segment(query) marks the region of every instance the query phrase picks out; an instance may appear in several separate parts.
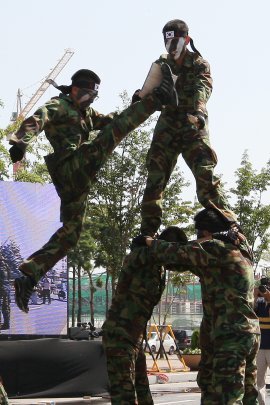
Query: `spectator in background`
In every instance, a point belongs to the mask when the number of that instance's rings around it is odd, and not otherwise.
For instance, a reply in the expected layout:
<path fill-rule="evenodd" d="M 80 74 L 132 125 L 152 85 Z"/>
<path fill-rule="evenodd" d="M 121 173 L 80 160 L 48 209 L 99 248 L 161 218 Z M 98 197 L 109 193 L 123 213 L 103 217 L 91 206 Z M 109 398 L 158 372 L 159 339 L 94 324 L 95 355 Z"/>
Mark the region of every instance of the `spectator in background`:
<path fill-rule="evenodd" d="M 270 279 L 265 277 L 260 280 L 260 285 L 254 289 L 254 293 L 255 311 L 259 319 L 259 323 L 261 334 L 261 338 L 260 347 L 257 356 L 257 377 L 258 397 L 259 405 L 266 405 L 266 376 L 268 367 L 270 367 Z"/>
<path fill-rule="evenodd" d="M 51 284 L 48 278 L 46 277 L 45 277 L 42 285 L 43 289 L 42 290 L 43 304 L 47 303 L 46 302 L 46 297 L 48 300 L 48 304 L 51 304 Z"/>
<path fill-rule="evenodd" d="M 1 261 L 2 264 L 0 268 L 0 323 L 0 330 L 8 330 L 10 327 L 10 292 L 11 290 L 9 277 L 9 273 L 5 266 L 4 261 Z"/>

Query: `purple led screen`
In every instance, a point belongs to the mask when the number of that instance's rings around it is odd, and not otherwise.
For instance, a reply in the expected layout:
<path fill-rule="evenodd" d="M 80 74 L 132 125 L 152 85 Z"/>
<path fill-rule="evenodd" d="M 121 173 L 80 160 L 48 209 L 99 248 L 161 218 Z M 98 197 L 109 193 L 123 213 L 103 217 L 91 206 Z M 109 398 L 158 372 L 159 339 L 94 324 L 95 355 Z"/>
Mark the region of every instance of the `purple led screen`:
<path fill-rule="evenodd" d="M 28 315 L 18 309 L 15 303 L 13 282 L 15 277 L 22 276 L 18 269 L 18 265 L 31 254 L 43 246 L 57 229 L 62 226 L 59 219 L 60 201 L 52 184 L 43 185 L 34 183 L 14 182 L 8 182 L 0 181 L 0 324 L 8 324 L 8 328 L 0 331 L 0 338 L 2 334 L 15 335 L 40 335 L 44 336 L 67 335 L 67 262 L 65 257 L 56 264 L 39 283 L 31 297 Z"/>

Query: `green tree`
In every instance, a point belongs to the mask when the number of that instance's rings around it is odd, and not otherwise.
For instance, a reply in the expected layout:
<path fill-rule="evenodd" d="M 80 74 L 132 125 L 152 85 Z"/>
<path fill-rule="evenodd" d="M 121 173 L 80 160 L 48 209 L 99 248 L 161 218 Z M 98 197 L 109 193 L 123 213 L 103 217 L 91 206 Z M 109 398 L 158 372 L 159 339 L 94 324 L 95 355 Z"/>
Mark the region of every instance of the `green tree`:
<path fill-rule="evenodd" d="M 253 252 L 255 261 L 255 272 L 262 255 L 269 251 L 270 241 L 270 235 L 269 231 L 270 221 L 270 204 L 263 204 L 263 198 L 266 192 L 269 191 L 270 181 L 270 160 L 258 173 L 253 167 L 246 150 L 243 155 L 240 168 L 236 170 L 236 187 L 229 189 L 236 196 L 236 202 L 234 208 L 235 213 L 238 215 L 239 222 L 248 240 Z"/>

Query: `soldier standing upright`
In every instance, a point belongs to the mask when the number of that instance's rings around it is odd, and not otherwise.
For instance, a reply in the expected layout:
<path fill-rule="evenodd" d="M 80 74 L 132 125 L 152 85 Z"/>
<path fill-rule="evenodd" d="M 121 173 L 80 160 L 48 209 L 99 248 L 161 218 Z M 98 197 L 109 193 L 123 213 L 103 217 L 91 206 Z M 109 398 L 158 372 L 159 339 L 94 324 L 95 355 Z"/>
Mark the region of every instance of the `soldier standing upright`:
<path fill-rule="evenodd" d="M 217 161 L 216 154 L 210 145 L 208 126 L 208 114 L 206 106 L 212 91 L 212 79 L 209 65 L 195 48 L 192 40 L 188 35 L 188 25 L 183 21 L 178 19 L 167 22 L 162 31 L 166 49 L 168 53 L 160 56 L 156 63 L 168 63 L 174 75 L 178 76 L 175 85 L 178 96 L 178 106 L 165 106 L 162 110 L 154 131 L 152 142 L 148 153 L 147 162 L 148 177 L 142 203 L 142 214 L 141 234 L 153 236 L 157 231 L 161 223 L 163 194 L 180 153 L 195 177 L 198 201 L 205 207 L 215 207 L 219 209 L 230 219 L 235 219 L 220 184 L 219 178 L 213 174 Z M 186 46 L 190 43 L 193 52 L 189 51 Z M 135 101 L 140 93 L 136 91 L 134 97 Z"/>
<path fill-rule="evenodd" d="M 151 317 L 154 308 L 159 302 L 165 287 L 165 269 L 161 266 L 155 265 L 149 253 L 149 249 L 145 246 L 136 245 L 135 237 L 131 253 L 127 255 L 120 273 L 116 290 L 105 322 L 103 326 L 103 343 L 106 355 L 112 405 L 128 404 L 133 405 L 153 405 L 153 401 L 149 387 L 145 355 L 142 345 L 148 321 Z M 186 243 L 187 238 L 183 230 L 177 227 L 173 226 L 164 230 L 159 237 L 165 240 Z"/>
<path fill-rule="evenodd" d="M 198 240 L 183 246 L 177 243 L 170 243 L 157 239 L 145 237 L 146 244 L 150 247 L 149 255 L 156 265 L 168 264 L 171 269 L 178 271 L 177 266 L 185 266 L 200 278 L 202 292 L 203 314 L 200 336 L 200 343 L 202 352 L 198 375 L 198 384 L 201 390 L 201 405 L 237 404 L 256 405 L 258 394 L 256 383 L 256 356 L 259 347 L 260 333 L 259 322 L 254 309 L 254 298 L 253 294 L 254 284 L 254 276 L 252 264 L 253 257 L 243 235 L 239 231 L 238 225 L 227 222 L 218 210 L 210 209 L 204 209 L 195 216 L 195 224 Z"/>
<path fill-rule="evenodd" d="M 107 116 L 100 114 L 89 105 L 97 98 L 100 79 L 92 70 L 82 69 L 76 72 L 71 78 L 72 82 L 70 86 L 56 86 L 62 92 L 59 96 L 53 98 L 42 106 L 30 117 L 24 120 L 18 131 L 12 135 L 9 143 L 13 145 L 9 150 L 12 161 L 16 162 L 22 159 L 29 144 L 43 130 L 54 151 L 53 153 L 45 157 L 46 164 L 54 185 L 61 201 L 60 216 L 63 226 L 56 231 L 45 245 L 25 260 L 18 269 L 26 276 L 15 279 L 15 296 L 18 307 L 25 312 L 29 311 L 28 302 L 34 287 L 45 274 L 51 268 L 72 248 L 76 246 L 81 232 L 90 187 L 97 173 L 116 147 L 126 135 L 142 123 L 162 105 L 175 102 L 174 93 L 174 84 L 168 64 L 162 64 L 163 78 L 161 83 L 154 91 L 139 102 L 135 103 L 121 113 Z M 90 132 L 96 130 L 102 130 L 94 140 L 90 140 Z"/>

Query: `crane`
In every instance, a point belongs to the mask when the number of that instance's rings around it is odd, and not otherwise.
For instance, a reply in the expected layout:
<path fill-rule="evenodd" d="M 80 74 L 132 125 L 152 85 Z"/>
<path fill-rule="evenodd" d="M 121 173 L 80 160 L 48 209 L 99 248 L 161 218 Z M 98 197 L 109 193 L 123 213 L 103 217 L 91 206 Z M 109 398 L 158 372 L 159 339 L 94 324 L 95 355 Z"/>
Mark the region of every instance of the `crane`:
<path fill-rule="evenodd" d="M 73 55 L 74 51 L 68 48 L 62 57 L 46 78 L 44 80 L 40 86 L 33 95 L 26 105 L 22 109 L 21 103 L 21 99 L 22 95 L 20 89 L 18 89 L 17 98 L 17 112 L 12 114 L 11 121 L 16 121 L 18 117 L 25 118 L 50 85 L 50 81 L 55 79 L 65 66 Z"/>
<path fill-rule="evenodd" d="M 41 97 L 47 89 L 51 83 L 59 74 L 68 62 L 75 52 L 69 48 L 65 50 L 65 52 L 63 56 L 43 81 L 39 88 L 36 91 L 26 105 L 22 109 L 21 100 L 22 94 L 19 88 L 18 90 L 17 97 L 17 112 L 12 113 L 11 121 L 17 121 L 17 119 L 24 119 L 36 104 Z M 13 175 L 14 177 L 21 164 L 21 162 L 13 163 Z M 7 137 L 9 139 L 10 135 L 9 133 Z"/>

